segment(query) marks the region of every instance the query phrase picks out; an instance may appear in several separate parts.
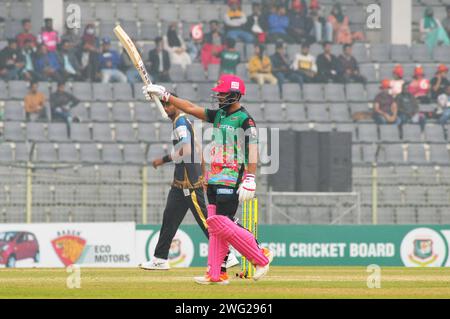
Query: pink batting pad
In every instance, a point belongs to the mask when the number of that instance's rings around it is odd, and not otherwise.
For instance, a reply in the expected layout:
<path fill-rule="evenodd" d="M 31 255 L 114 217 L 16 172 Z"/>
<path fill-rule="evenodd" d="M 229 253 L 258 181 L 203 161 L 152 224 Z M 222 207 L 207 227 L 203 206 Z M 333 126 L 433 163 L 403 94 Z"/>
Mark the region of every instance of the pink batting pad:
<path fill-rule="evenodd" d="M 215 230 L 210 228 L 208 222 L 210 217 L 216 216 L 216 205 L 207 205 L 208 217 L 209 217 L 207 221 L 208 225 L 209 238 L 208 255 L 208 272 L 210 276 L 212 281 L 219 281 L 220 279 L 221 265 L 224 259 L 228 252 L 228 244 L 222 239 L 217 236 Z"/>
<path fill-rule="evenodd" d="M 267 265 L 269 262 L 268 258 L 264 255 L 261 248 L 259 248 L 254 237 L 250 232 L 236 224 L 227 217 L 219 215 L 208 218 L 208 224 L 210 229 L 210 233 L 212 232 L 217 236 L 230 244 L 244 256 L 253 264 L 263 266 Z"/>

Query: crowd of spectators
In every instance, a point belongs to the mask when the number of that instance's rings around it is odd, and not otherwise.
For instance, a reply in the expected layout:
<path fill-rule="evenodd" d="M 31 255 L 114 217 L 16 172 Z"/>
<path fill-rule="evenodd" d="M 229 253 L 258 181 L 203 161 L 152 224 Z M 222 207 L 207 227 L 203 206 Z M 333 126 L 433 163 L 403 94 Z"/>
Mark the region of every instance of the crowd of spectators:
<path fill-rule="evenodd" d="M 375 98 L 372 117 L 377 124 L 391 124 L 402 125 L 408 123 L 419 124 L 423 130 L 427 120 L 435 120 L 442 125 L 446 125 L 450 117 L 450 82 L 447 76 L 449 70 L 447 66 L 443 64 L 439 65 L 432 79 L 426 78 L 423 67 L 419 65 L 414 69 L 414 73 L 412 78 L 409 82 L 404 79 L 404 71 L 402 66 L 399 64 L 393 68 L 393 79 L 385 79 L 381 82 L 380 91 Z M 431 104 L 435 105 L 434 111 L 430 112 L 425 112 L 420 109 L 420 104 Z"/>
<path fill-rule="evenodd" d="M 301 86 L 305 83 L 365 83 L 366 79 L 360 74 L 358 63 L 352 54 L 352 46 L 348 44 L 343 45 L 343 49 L 342 54 L 338 57 L 331 53 L 332 44 L 328 42 L 323 43 L 323 52 L 316 57 L 310 53 L 310 47 L 308 43 L 302 43 L 300 52 L 295 55 L 292 61 L 287 57 L 285 50 L 285 44 L 279 41 L 276 45 L 276 52 L 270 57 L 264 54 L 264 45 L 261 44 L 255 45 L 254 54 L 250 59 L 248 63 L 248 67 L 250 78 L 259 84 L 269 83 L 274 84 L 278 83 L 281 87 L 286 80 L 297 83 Z"/>
<path fill-rule="evenodd" d="M 362 34 L 350 32 L 349 19 L 344 13 L 339 3 L 335 4 L 328 17 L 322 12 L 318 0 L 277 0 L 256 2 L 252 4 L 252 13 L 247 16 L 243 11 L 239 0 L 229 0 L 227 9 L 223 17 L 223 21 L 210 20 L 208 33 L 203 34 L 203 25 L 195 27 L 190 34 L 190 39 L 185 42 L 176 22 L 170 24 L 163 36 L 155 39 L 156 49 L 149 52 L 141 52 L 146 60 L 156 80 L 170 81 L 169 70 L 172 65 L 180 65 L 184 71 L 190 63 L 201 62 L 207 71 L 209 64 L 227 65 L 226 70 L 234 70 L 236 61 L 242 62 L 236 55 L 236 41 L 258 45 L 264 52 L 263 44 L 276 42 L 305 44 L 320 43 L 351 43 L 356 40 L 363 40 Z M 99 38 L 94 24 L 87 24 L 80 37 L 73 29 L 67 27 L 62 37 L 54 30 L 52 19 L 48 18 L 44 22 L 44 26 L 39 34 L 33 35 L 30 19 L 24 19 L 22 23 L 23 31 L 14 38 L 8 39 L 8 45 L 0 52 L 0 78 L 6 80 L 61 81 L 69 80 L 103 82 L 126 82 L 133 83 L 140 80 L 127 55 L 111 47 L 111 39 L 107 37 Z M 284 77 L 299 82 L 296 76 L 288 76 Z M 281 78 L 279 73 L 275 78 Z M 270 83 L 276 82 L 271 78 Z"/>
<path fill-rule="evenodd" d="M 253 55 L 249 56 L 247 45 L 245 49 L 248 57 L 247 69 L 250 80 L 261 85 L 267 83 L 279 86 L 281 96 L 284 82 L 295 82 L 301 87 L 306 83 L 366 83 L 366 78 L 360 74 L 358 62 L 352 54 L 352 44 L 356 41 L 364 41 L 364 35 L 360 32 L 353 32 L 350 27 L 350 18 L 337 0 L 328 14 L 323 11 L 318 0 L 264 0 L 252 3 L 252 12 L 247 16 L 242 9 L 241 0 L 228 0 L 222 21 L 213 20 L 209 22 L 209 32 L 203 34 L 203 24 L 192 25 L 188 41 L 182 38 L 178 22 L 170 23 L 164 35 L 154 39 L 155 47 L 148 52 L 141 52 L 154 82 L 171 82 L 170 72 L 172 65 L 178 65 L 185 71 L 190 63 L 201 63 L 206 72 L 211 64 L 219 66 L 220 73 L 238 74 L 238 65 L 245 61 L 237 47 L 238 41 L 254 47 Z M 23 19 L 22 30 L 15 38 L 7 39 L 7 46 L 0 51 L 0 80 L 25 80 L 31 82 L 30 91 L 25 100 L 25 108 L 29 119 L 45 116 L 45 96 L 38 92 L 37 81 L 57 81 L 58 89 L 50 99 L 50 115 L 68 123 L 74 120 L 70 114 L 70 109 L 78 103 L 75 97 L 71 97 L 64 90 L 64 81 L 86 81 L 108 83 L 112 82 L 133 83 L 142 81 L 125 51 L 120 52 L 113 48 L 110 37 L 98 37 L 95 24 L 91 23 L 86 25 L 81 35 L 67 27 L 62 37 L 54 30 L 52 19 L 44 19 L 44 26 L 39 34 L 33 34 L 30 19 Z M 397 64 L 393 70 L 393 79 L 382 81 L 379 95 L 375 98 L 373 118 L 377 123 L 394 123 L 400 125 L 408 122 L 424 124 L 427 119 L 434 118 L 444 125 L 450 117 L 448 109 L 449 85 L 446 66 L 441 64 L 433 79 L 428 79 L 422 67 L 418 66 L 409 82 L 405 82 L 403 67 Z M 423 40 L 431 49 L 438 45 L 450 45 L 450 6 L 446 6 L 447 17 L 440 21 L 435 18 L 432 7 L 426 8 L 419 25 Z M 420 112 L 421 103 L 436 103 L 436 110 L 432 114 Z M 286 44 L 299 43 L 301 49 L 289 58 L 286 53 Z M 322 43 L 323 52 L 315 56 L 310 51 L 311 43 Z M 332 44 L 342 44 L 342 52 L 338 57 L 332 53 Z M 269 56 L 266 49 L 268 43 L 275 43 L 275 52 Z"/>

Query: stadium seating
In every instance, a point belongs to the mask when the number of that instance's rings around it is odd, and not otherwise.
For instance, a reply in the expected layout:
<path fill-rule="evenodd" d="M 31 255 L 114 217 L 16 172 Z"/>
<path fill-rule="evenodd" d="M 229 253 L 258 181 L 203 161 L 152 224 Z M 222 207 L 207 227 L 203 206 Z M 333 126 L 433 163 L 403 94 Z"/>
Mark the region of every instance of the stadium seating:
<path fill-rule="evenodd" d="M 362 42 L 353 44 L 353 53 L 360 65 L 360 72 L 367 78 L 367 84 L 305 84 L 301 90 L 297 83 L 283 83 L 281 97 L 278 86 L 267 84 L 261 87 L 249 80 L 246 63 L 253 53 L 253 46 L 237 42 L 242 61 L 237 68 L 237 72 L 247 83 L 247 93 L 241 101 L 260 127 L 277 127 L 283 129 L 351 132 L 353 137 L 352 155 L 354 191 L 361 193 L 363 221 L 370 223 L 372 181 L 370 177 L 373 162 L 377 161 L 379 181 L 379 223 L 449 223 L 450 166 L 449 143 L 444 128 L 431 119 L 423 131 L 415 124 L 404 125 L 401 129 L 390 125 L 375 126 L 371 119 L 353 122 L 352 113 L 371 111 L 373 99 L 379 91 L 379 80 L 390 77 L 395 63 L 403 63 L 406 78 L 410 78 L 417 63 L 423 65 L 427 77 L 432 77 L 439 63 L 450 64 L 450 48 L 437 46 L 431 55 L 424 44 L 414 43 L 410 46 Z M 23 176 L 23 169 L 10 167 L 11 163 L 19 165 L 31 160 L 36 165 L 51 166 L 55 164 L 64 166 L 55 171 L 68 180 L 55 188 L 56 201 L 51 198 L 51 182 L 45 182 L 42 188 L 35 188 L 37 204 L 33 206 L 34 221 L 83 221 L 138 220 L 141 188 L 122 181 L 129 179 L 140 185 L 140 166 L 170 151 L 170 123 L 161 120 L 155 105 L 144 100 L 141 90 L 142 84 L 69 82 L 65 88 L 82 101 L 71 113 L 81 118 L 82 123 L 73 123 L 69 134 L 65 123 L 45 120 L 27 122 L 22 101 L 28 89 L 28 83 L 21 81 L 0 81 L 0 109 L 3 113 L 0 129 L 0 178 L 8 172 L 15 172 L 10 176 Z M 91 21 L 97 23 L 99 36 L 111 36 L 114 48 L 119 46 L 111 29 L 119 22 L 144 50 L 145 59 L 156 36 L 166 34 L 168 23 L 179 21 L 186 41 L 190 25 L 200 21 L 204 23 L 204 32 L 208 31 L 207 23 L 213 19 L 221 20 L 227 6 L 197 0 L 191 4 L 181 1 L 140 1 L 135 3 L 123 1 L 74 1 L 82 5 L 82 26 Z M 170 75 L 173 83 L 160 83 L 183 97 L 205 106 L 209 105 L 212 86 L 219 74 L 219 65 L 211 65 L 206 72 L 202 65 L 196 62 L 183 70 L 180 66 L 172 65 Z M 293 219 L 302 223 L 330 223 L 336 218 L 335 211 L 323 203 L 309 206 L 299 212 L 292 208 L 296 205 L 284 198 L 278 205 L 285 208 L 286 216 L 280 216 L 274 223 L 289 223 Z M 15 36 L 21 29 L 20 20 L 30 16 L 30 1 L 1 1 L 0 15 L 7 20 L 0 26 L 0 50 L 8 37 Z M 11 180 L 1 178 L 0 189 L 9 189 L 14 196 L 0 198 L 7 203 L 4 209 L 7 222 L 24 221 L 25 192 Z M 364 13 L 360 5 L 373 1 L 345 0 L 343 4 L 353 27 L 358 28 L 364 24 Z M 432 5 L 438 18 L 442 18 L 444 1 L 436 0 L 429 1 L 419 0 L 413 7 L 414 27 L 416 31 L 425 5 Z M 172 176 L 172 165 L 159 170 L 148 170 L 151 181 L 167 186 Z M 164 204 L 165 187 L 159 193 L 150 195 L 149 208 L 159 212 Z M 110 190 L 97 186 L 93 179 L 102 177 L 106 180 L 114 179 Z M 290 59 L 300 51 L 300 44 L 287 44 L 286 50 Z M 40 82 L 40 88 L 47 95 L 55 89 L 55 83 Z M 322 46 L 315 44 L 310 49 L 315 55 L 322 52 Z M 328 12 L 334 1 L 323 0 L 323 9 Z M 341 54 L 342 46 L 332 45 L 333 54 Z M 433 111 L 433 105 L 421 105 L 421 110 Z M 266 51 L 269 55 L 274 52 L 274 44 L 269 44 Z M 261 185 L 267 185 L 267 176 L 261 176 Z M 160 215 L 154 214 L 149 220 L 157 221 Z M 343 222 L 356 222 L 353 215 Z M 250 4 L 244 3 L 244 11 L 250 10 Z M 82 203 L 86 207 L 76 207 L 73 203 Z"/>

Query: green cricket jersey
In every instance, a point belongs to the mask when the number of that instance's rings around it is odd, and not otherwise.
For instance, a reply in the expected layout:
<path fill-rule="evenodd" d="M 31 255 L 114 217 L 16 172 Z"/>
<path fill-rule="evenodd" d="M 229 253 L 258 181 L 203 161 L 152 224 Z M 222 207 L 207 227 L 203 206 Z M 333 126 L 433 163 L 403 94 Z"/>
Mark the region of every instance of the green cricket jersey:
<path fill-rule="evenodd" d="M 248 148 L 249 144 L 257 144 L 258 140 L 257 131 L 255 123 L 244 107 L 241 108 L 230 114 L 221 109 L 214 110 L 210 109 L 205 109 L 205 113 L 207 118 L 207 122 L 213 123 L 213 146 L 211 149 L 211 167 L 208 178 L 208 184 L 222 185 L 235 187 L 241 174 L 242 175 L 248 162 Z"/>
<path fill-rule="evenodd" d="M 240 62 L 240 53 L 237 51 L 227 51 L 225 50 L 221 52 L 221 73 L 224 74 L 236 74 L 236 70 L 237 66 Z"/>

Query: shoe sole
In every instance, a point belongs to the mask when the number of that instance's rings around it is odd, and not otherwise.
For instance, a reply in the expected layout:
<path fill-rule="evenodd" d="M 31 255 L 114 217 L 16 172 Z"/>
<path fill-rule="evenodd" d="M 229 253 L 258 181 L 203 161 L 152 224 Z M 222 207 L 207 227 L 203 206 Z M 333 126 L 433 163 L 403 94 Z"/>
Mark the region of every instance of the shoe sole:
<path fill-rule="evenodd" d="M 254 281 L 257 281 L 264 277 L 268 272 L 269 270 L 269 266 L 272 261 L 273 261 L 274 255 L 273 257 L 273 253 L 271 250 L 269 256 L 265 256 L 269 259 L 269 263 L 265 266 L 266 268 L 265 272 L 263 273 L 258 277 L 253 276 Z"/>
<path fill-rule="evenodd" d="M 140 266 L 139 267 L 140 269 L 147 270 L 170 270 L 170 268 L 147 268 Z"/>
<path fill-rule="evenodd" d="M 228 279 L 227 281 L 221 281 L 217 282 L 207 281 L 198 280 L 194 279 L 194 280 L 197 284 L 204 285 L 228 285 L 229 283 Z"/>

